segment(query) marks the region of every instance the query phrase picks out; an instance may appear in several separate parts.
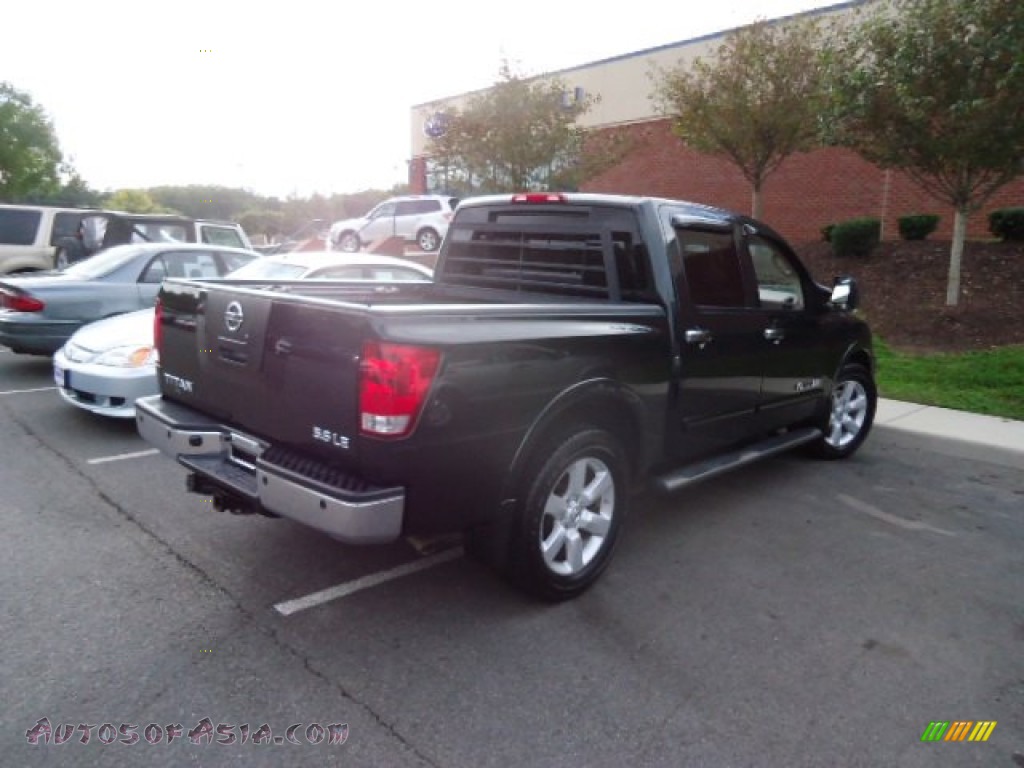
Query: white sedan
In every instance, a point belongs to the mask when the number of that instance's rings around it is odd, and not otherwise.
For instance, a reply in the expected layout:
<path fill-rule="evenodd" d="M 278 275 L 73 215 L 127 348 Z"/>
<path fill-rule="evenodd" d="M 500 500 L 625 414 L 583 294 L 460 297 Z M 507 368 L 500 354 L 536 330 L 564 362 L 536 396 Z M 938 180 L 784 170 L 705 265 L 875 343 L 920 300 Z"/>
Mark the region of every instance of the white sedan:
<path fill-rule="evenodd" d="M 369 280 L 385 282 L 399 282 L 432 280 L 434 271 L 418 263 L 405 259 L 369 253 L 315 252 L 299 252 L 270 256 L 250 262 L 228 275 L 233 279 L 260 280 L 285 280 L 313 278 L 343 280 Z"/>
<path fill-rule="evenodd" d="M 157 374 L 158 355 L 153 345 L 154 309 L 145 309 L 94 322 L 79 329 L 53 357 L 55 379 L 60 396 L 72 405 L 97 414 L 117 418 L 135 418 L 134 399 L 159 393 Z M 249 280 L 288 280 L 314 278 L 342 280 L 365 280 L 384 283 L 432 280 L 433 271 L 415 262 L 382 255 L 327 252 L 295 252 L 256 259 L 231 273 L 227 277 Z"/>

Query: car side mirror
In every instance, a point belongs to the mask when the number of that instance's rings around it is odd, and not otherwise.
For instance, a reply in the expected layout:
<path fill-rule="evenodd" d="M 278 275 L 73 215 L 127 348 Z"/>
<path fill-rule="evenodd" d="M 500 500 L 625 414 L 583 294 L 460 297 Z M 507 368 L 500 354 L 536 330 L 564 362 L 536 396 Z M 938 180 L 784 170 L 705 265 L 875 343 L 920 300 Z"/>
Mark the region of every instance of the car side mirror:
<path fill-rule="evenodd" d="M 835 278 L 829 303 L 834 307 L 851 311 L 857 307 L 859 299 L 859 293 L 856 282 L 853 277 L 845 276 L 841 276 Z"/>

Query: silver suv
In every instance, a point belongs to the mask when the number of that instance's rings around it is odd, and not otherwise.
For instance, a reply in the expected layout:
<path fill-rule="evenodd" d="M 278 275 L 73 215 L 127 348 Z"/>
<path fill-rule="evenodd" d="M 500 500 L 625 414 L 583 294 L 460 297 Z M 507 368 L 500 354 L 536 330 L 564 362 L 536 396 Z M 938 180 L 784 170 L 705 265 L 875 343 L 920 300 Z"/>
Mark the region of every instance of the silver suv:
<path fill-rule="evenodd" d="M 415 195 L 391 198 L 379 204 L 363 217 L 336 222 L 330 229 L 329 246 L 347 252 L 354 252 L 396 236 L 408 242 L 414 242 L 421 251 L 432 252 L 437 250 L 447 231 L 449 221 L 459 201 L 456 197 L 436 195 Z"/>

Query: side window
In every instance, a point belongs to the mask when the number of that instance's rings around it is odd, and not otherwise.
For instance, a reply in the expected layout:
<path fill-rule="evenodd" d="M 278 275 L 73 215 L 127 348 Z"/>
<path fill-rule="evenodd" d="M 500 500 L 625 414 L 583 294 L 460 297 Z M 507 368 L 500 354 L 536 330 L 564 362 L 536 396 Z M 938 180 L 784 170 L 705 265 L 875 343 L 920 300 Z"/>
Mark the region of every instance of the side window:
<path fill-rule="evenodd" d="M 50 245 L 56 245 L 61 238 L 70 237 L 74 237 L 78 234 L 78 229 L 84 215 L 79 212 L 57 212 L 54 217 L 50 240 Z"/>
<path fill-rule="evenodd" d="M 335 279 L 339 280 L 356 279 L 363 279 L 364 276 L 362 267 L 354 266 L 347 266 L 345 267 L 335 267 L 322 270 L 314 274 L 313 277 L 325 279 Z"/>
<path fill-rule="evenodd" d="M 202 233 L 201 238 L 203 243 L 222 246 L 243 248 L 244 244 L 236 230 L 232 228 L 215 226 L 203 225 L 201 229 Z"/>
<path fill-rule="evenodd" d="M 166 277 L 173 278 L 195 278 L 218 277 L 219 273 L 216 263 L 211 253 L 192 251 L 177 251 L 162 254 L 162 259 L 165 266 Z"/>
<path fill-rule="evenodd" d="M 159 255 L 152 260 L 145 270 L 140 278 L 139 282 L 144 283 L 161 283 L 167 274 L 167 267 L 163 255 Z"/>
<path fill-rule="evenodd" d="M 440 211 L 441 207 L 440 201 L 427 199 L 429 200 L 414 200 L 400 201 L 397 205 L 397 216 L 407 216 L 420 215 Z"/>
<path fill-rule="evenodd" d="M 748 242 L 748 246 L 757 280 L 760 304 L 763 308 L 770 309 L 800 310 L 804 308 L 804 294 L 799 272 L 795 269 L 787 255 L 774 243 L 759 237 L 751 237 Z"/>
<path fill-rule="evenodd" d="M 697 306 L 718 307 L 745 307 L 746 303 L 741 266 L 732 231 L 718 231 L 675 228 L 683 259 L 683 269 L 691 300 Z"/>
<path fill-rule="evenodd" d="M 12 245 L 33 245 L 36 235 L 42 216 L 41 212 L 28 209 L 7 209 L 0 211 L 0 243 Z"/>
<path fill-rule="evenodd" d="M 367 217 L 369 219 L 378 219 L 384 217 L 394 216 L 396 207 L 394 203 L 383 203 L 370 212 Z"/>
<path fill-rule="evenodd" d="M 250 256 L 228 252 L 218 252 L 218 255 L 223 265 L 223 268 L 220 274 L 226 274 L 239 268 L 253 260 Z"/>
<path fill-rule="evenodd" d="M 652 282 L 649 275 L 649 258 L 646 247 L 628 231 L 612 231 L 611 238 L 614 256 L 621 294 L 624 300 L 641 300 L 650 298 L 652 291 Z"/>

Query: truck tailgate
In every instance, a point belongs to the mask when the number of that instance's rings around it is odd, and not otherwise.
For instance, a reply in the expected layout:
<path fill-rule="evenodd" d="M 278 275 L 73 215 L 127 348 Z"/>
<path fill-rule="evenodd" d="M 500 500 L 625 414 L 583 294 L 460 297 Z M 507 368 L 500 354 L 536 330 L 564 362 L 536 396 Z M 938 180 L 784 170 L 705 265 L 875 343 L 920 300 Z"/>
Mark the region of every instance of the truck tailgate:
<path fill-rule="evenodd" d="M 288 296 L 274 292 L 221 286 L 166 283 L 162 292 L 161 319 L 162 332 L 161 389 L 164 396 L 195 408 L 229 424 L 243 425 L 248 433 L 348 463 L 355 460 L 358 407 L 358 363 L 361 341 L 370 334 L 364 317 L 356 309 Z"/>

